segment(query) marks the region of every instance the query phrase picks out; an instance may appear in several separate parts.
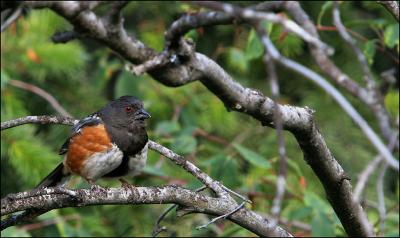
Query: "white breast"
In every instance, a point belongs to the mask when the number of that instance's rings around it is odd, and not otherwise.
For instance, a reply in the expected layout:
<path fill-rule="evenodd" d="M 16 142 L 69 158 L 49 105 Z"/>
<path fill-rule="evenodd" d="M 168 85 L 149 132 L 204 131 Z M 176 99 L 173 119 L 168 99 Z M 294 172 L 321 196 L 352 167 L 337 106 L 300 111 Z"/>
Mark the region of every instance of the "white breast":
<path fill-rule="evenodd" d="M 87 179 L 94 181 L 106 174 L 117 168 L 122 162 L 123 154 L 117 146 L 114 144 L 106 153 L 102 152 L 96 153 L 86 160 L 82 170 L 80 171 L 81 175 Z"/>
<path fill-rule="evenodd" d="M 146 164 L 147 158 L 148 146 L 148 142 L 141 151 L 134 156 L 129 157 L 129 161 L 128 165 L 129 167 L 129 171 L 128 176 L 134 176 L 139 174 L 143 169 Z"/>

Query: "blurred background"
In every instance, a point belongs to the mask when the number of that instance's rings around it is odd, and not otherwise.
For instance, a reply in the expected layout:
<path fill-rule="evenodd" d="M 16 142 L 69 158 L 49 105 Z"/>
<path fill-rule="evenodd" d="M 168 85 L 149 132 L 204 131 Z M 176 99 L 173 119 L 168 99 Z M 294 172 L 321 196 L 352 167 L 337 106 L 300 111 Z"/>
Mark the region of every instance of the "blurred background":
<path fill-rule="evenodd" d="M 124 70 L 125 61 L 106 47 L 89 39 L 74 40 L 66 44 L 53 44 L 49 38 L 57 31 L 73 30 L 71 25 L 50 10 L 34 10 L 28 12 L 1 34 L 1 121 L 32 115 L 58 115 L 53 107 L 40 96 L 15 86 L 15 81 L 22 81 L 41 88 L 58 100 L 62 107 L 75 118 L 81 118 L 99 109 L 109 101 L 124 95 L 134 95 L 143 100 L 146 110 L 153 116 L 148 122 L 149 138 L 182 155 L 228 187 L 250 197 L 253 203 L 249 208 L 262 214 L 269 214 L 275 194 L 278 162 L 278 148 L 275 131 L 246 115 L 227 111 L 222 102 L 198 82 L 177 88 L 168 88 L 146 75 L 137 77 Z M 280 103 L 314 108 L 316 122 L 330 149 L 348 174 L 354 187 L 359 174 L 378 153 L 359 129 L 333 100 L 319 88 L 299 75 L 277 67 L 281 94 Z M 158 217 L 169 205 L 108 206 L 56 209 L 38 218 L 31 224 L 9 228 L 1 232 L 1 236 L 149 236 Z M 62 125 L 25 125 L 1 131 L 1 196 L 31 189 L 61 161 L 58 151 L 68 136 L 70 127 Z M 326 198 L 321 184 L 304 160 L 301 151 L 292 134 L 285 132 L 288 167 L 286 191 L 282 209 L 283 226 L 297 236 L 342 236 L 346 235 Z M 394 67 L 396 71 L 396 83 L 388 87 L 385 99 L 387 109 L 393 118 L 398 117 L 399 91 L 398 69 L 399 59 L 399 30 L 397 21 L 377 2 L 347 2 L 340 5 L 343 24 L 358 35 L 357 40 L 368 60 L 375 78 L 380 79 L 380 73 Z M 254 31 L 246 25 L 204 27 L 190 31 L 186 36 L 196 41 L 197 50 L 214 60 L 244 86 L 259 89 L 267 96 L 271 96 L 262 59 L 263 49 Z M 131 2 L 123 11 L 127 32 L 160 52 L 164 45 L 164 30 L 184 13 L 198 11 L 196 7 L 180 2 Z M 254 234 L 228 221 L 221 221 L 202 230 L 195 230 L 196 226 L 206 223 L 209 217 L 199 213 L 177 218 L 174 211 L 161 223 L 169 229 L 158 236 L 254 236 Z M 157 153 L 150 151 L 145 173 L 129 181 L 139 186 L 156 186 L 168 184 L 177 184 L 193 189 L 200 187 L 200 183 L 185 171 Z M 355 81 L 364 85 L 361 68 L 352 51 L 335 30 L 319 27 L 321 39 L 335 48 L 334 62 Z M 306 44 L 294 35 L 286 33 L 280 25 L 272 25 L 271 38 L 282 54 L 322 74 L 310 55 Z M 384 190 L 387 214 L 384 235 L 399 236 L 399 174 L 389 170 L 384 179 Z M 379 168 L 369 179 L 361 201 L 371 222 L 378 232 L 379 215 L 377 208 L 376 180 Z M 332 26 L 332 8 L 325 2 L 306 2 L 301 5 L 314 22 L 322 26 Z M 379 131 L 375 118 L 365 106 L 349 94 L 340 90 L 378 133 Z M 74 188 L 87 187 L 87 183 L 75 177 L 69 185 Z M 119 181 L 98 181 L 103 186 L 120 186 Z M 108 10 L 106 5 L 95 10 L 100 13 Z M 235 4 L 252 5 L 248 2 Z"/>

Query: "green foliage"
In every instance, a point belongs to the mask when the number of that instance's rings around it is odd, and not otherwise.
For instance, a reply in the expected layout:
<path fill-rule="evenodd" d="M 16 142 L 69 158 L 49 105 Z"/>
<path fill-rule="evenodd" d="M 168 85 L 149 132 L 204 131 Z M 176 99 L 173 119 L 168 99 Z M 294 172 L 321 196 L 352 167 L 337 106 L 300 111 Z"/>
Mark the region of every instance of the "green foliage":
<path fill-rule="evenodd" d="M 246 53 L 246 58 L 247 60 L 251 60 L 257 58 L 258 58 L 263 55 L 264 51 L 264 47 L 263 47 L 262 43 L 257 35 L 256 31 L 253 29 L 252 29 L 249 34 L 247 42 Z"/>
<path fill-rule="evenodd" d="M 392 24 L 387 26 L 384 33 L 384 41 L 386 45 L 390 48 L 392 48 L 396 45 L 399 45 L 399 25 L 397 22 L 396 24 Z"/>
<path fill-rule="evenodd" d="M 389 113 L 394 117 L 398 115 L 399 115 L 399 91 L 390 91 L 385 97 L 385 105 Z"/>
<path fill-rule="evenodd" d="M 322 19 L 324 15 L 327 11 L 328 10 L 332 8 L 333 4 L 333 2 L 331 1 L 327 1 L 322 5 L 321 10 L 318 15 L 317 25 L 321 25 Z"/>
<path fill-rule="evenodd" d="M 227 59 L 229 66 L 237 71 L 237 72 L 244 73 L 247 71 L 248 67 L 248 63 L 247 58 L 243 51 L 239 49 L 235 48 L 230 48 L 230 50 L 228 52 Z"/>
<path fill-rule="evenodd" d="M 234 144 L 234 146 L 243 157 L 245 159 L 249 162 L 255 166 L 261 167 L 262 168 L 267 169 L 271 166 L 270 165 L 266 159 L 262 156 L 256 152 L 253 151 L 246 148 L 245 147 L 238 144 Z"/>
<path fill-rule="evenodd" d="M 369 64 L 372 65 L 374 60 L 375 52 L 376 54 L 376 48 L 375 43 L 372 39 L 372 41 L 368 41 L 368 42 L 364 44 L 364 50 L 363 52 Z"/>
<path fill-rule="evenodd" d="M 33 10 L 1 34 L 1 121 L 31 115 L 56 114 L 53 108 L 39 96 L 13 86 L 9 83 L 11 79 L 23 81 L 42 88 L 54 96 L 67 111 L 78 119 L 100 108 L 108 101 L 123 95 L 134 95 L 143 99 L 146 110 L 153 116 L 148 122 L 149 138 L 166 146 L 190 160 L 214 178 L 230 188 L 252 198 L 251 210 L 261 213 L 270 214 L 279 164 L 278 149 L 275 130 L 265 127 L 249 116 L 229 111 L 221 101 L 199 82 L 176 88 L 166 87 L 152 79 L 149 75 L 134 76 L 124 70 L 125 61 L 104 46 L 87 39 L 71 41 L 66 44 L 52 44 L 49 39 L 54 32 L 72 29 L 68 23 L 49 10 Z M 357 175 L 377 153 L 362 133 L 330 97 L 310 82 L 278 65 L 277 69 L 281 93 L 280 103 L 313 108 L 315 120 L 330 149 L 355 184 Z M 168 205 L 117 206 L 113 205 L 63 209 L 50 212 L 39 217 L 38 221 L 48 225 L 28 231 L 15 226 L 2 231 L 1 236 L 97 236 L 149 236 L 156 219 Z M 24 125 L 1 132 L 1 197 L 9 193 L 31 189 L 63 159 L 57 152 L 69 134 L 69 127 L 58 125 Z M 286 194 L 283 200 L 281 218 L 290 221 L 299 221 L 311 225 L 311 232 L 291 226 L 287 229 L 297 236 L 345 236 L 342 226 L 327 200 L 321 184 L 305 161 L 295 138 L 290 133 L 284 132 L 287 154 L 287 173 Z M 247 24 L 231 26 L 205 27 L 189 31 L 185 36 L 194 40 L 198 51 L 212 58 L 244 86 L 258 89 L 266 95 L 270 96 L 263 59 L 264 47 L 255 30 Z M 345 2 L 340 6 L 343 23 L 362 48 L 374 75 L 398 65 L 392 60 L 399 52 L 398 24 L 384 8 L 375 2 Z M 182 14 L 197 11 L 197 7 L 181 2 L 130 2 L 123 12 L 127 32 L 158 51 L 164 49 L 164 32 L 173 21 Z M 204 224 L 209 216 L 197 214 L 177 218 L 174 210 L 162 222 L 168 229 L 163 236 L 195 236 L 248 237 L 254 234 L 228 221 L 221 221 L 201 231 L 194 230 L 196 226 Z M 150 151 L 144 173 L 130 181 L 139 186 L 161 186 L 167 184 L 178 184 L 191 189 L 199 188 L 202 184 L 180 168 L 156 152 Z M 263 21 L 262 25 L 282 54 L 320 73 L 305 44 L 299 37 L 287 32 L 281 25 Z M 322 40 L 337 49 L 331 59 L 358 83 L 363 86 L 362 71 L 354 54 L 335 31 L 318 30 Z M 386 236 L 398 236 L 398 215 L 399 181 L 385 176 L 385 199 L 387 206 Z M 313 22 L 327 26 L 333 26 L 331 19 L 332 2 L 300 3 Z M 399 112 L 398 84 L 391 87 L 384 97 L 386 108 L 394 120 Z M 375 130 L 380 131 L 375 119 L 362 103 L 345 93 L 345 95 Z M 375 174 L 364 192 L 366 201 L 376 201 Z M 375 209 L 365 206 L 368 216 L 373 224 L 378 224 L 379 214 Z M 118 181 L 99 180 L 100 185 L 114 187 L 120 186 Z M 75 188 L 89 186 L 84 182 L 75 182 L 70 185 Z M 105 13 L 109 10 L 107 5 L 102 5 L 96 11 Z M 292 18 L 286 11 L 284 17 Z"/>

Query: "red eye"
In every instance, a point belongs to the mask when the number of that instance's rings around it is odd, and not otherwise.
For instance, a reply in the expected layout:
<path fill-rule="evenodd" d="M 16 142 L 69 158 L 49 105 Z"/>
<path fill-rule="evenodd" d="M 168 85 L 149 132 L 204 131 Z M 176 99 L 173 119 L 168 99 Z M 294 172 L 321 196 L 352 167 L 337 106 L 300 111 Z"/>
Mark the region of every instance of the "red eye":
<path fill-rule="evenodd" d="M 128 106 L 129 107 L 125 107 L 125 111 L 128 112 L 132 111 L 134 109 L 132 107 Z"/>

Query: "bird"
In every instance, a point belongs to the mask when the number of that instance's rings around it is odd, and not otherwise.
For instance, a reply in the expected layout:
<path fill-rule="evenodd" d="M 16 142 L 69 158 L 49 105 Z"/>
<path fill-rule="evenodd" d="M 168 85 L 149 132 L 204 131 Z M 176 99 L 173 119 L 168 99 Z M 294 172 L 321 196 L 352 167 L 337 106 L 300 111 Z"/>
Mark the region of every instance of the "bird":
<path fill-rule="evenodd" d="M 129 184 L 121 177 L 138 175 L 143 169 L 147 161 L 148 139 L 145 120 L 151 117 L 149 113 L 143 109 L 143 102 L 133 96 L 123 96 L 115 100 L 109 102 L 106 106 L 82 119 L 72 127 L 70 136 L 61 147 L 59 154 L 64 156 L 63 161 L 47 176 L 34 188 L 38 189 L 47 187 L 64 186 L 72 175 L 77 175 L 82 177 L 93 187 L 99 187 L 94 183 L 101 178 L 119 178 L 123 186 Z"/>

